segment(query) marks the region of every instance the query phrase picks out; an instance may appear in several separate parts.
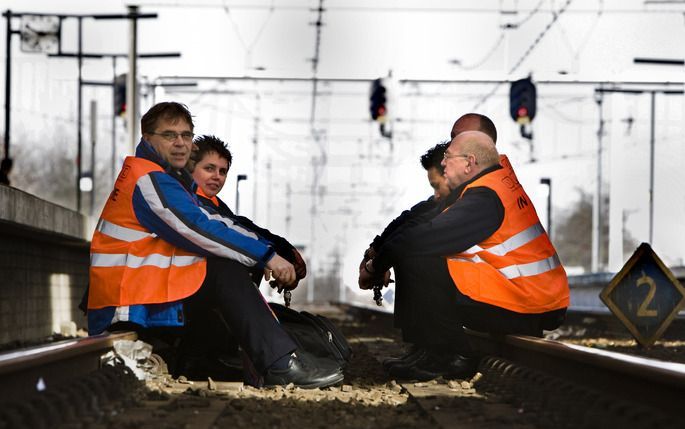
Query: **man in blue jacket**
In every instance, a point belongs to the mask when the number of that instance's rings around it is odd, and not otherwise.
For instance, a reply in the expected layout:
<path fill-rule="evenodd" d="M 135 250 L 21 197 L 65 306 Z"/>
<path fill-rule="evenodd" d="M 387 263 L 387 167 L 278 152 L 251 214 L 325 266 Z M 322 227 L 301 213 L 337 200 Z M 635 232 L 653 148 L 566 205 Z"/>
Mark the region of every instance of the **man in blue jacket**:
<path fill-rule="evenodd" d="M 141 119 L 142 138 L 134 157 L 127 158 L 102 213 L 92 240 L 88 316 L 90 334 L 97 334 L 120 322 L 132 323 L 141 327 L 176 326 L 193 323 L 192 314 L 216 309 L 223 316 L 256 370 L 251 379 L 261 379 L 265 385 L 282 385 L 290 383 L 306 388 L 325 387 L 342 382 L 343 374 L 338 368 L 317 368 L 303 351 L 296 351 L 296 344 L 280 326 L 251 280 L 249 270 L 254 267 L 267 268 L 277 281 L 292 286 L 296 279 L 295 267 L 276 253 L 271 242 L 245 234 L 239 227 L 215 219 L 198 204 L 193 180 L 184 168 L 191 154 L 194 123 L 186 106 L 173 102 L 164 102 L 153 106 Z"/>

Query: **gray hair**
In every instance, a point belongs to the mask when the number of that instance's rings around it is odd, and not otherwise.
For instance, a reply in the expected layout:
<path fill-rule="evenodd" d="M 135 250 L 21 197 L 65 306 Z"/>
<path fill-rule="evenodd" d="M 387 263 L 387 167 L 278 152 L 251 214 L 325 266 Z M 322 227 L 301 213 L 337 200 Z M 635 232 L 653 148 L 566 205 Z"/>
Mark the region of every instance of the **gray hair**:
<path fill-rule="evenodd" d="M 461 145 L 461 151 L 465 154 L 473 154 L 476 159 L 476 163 L 482 168 L 486 168 L 499 163 L 499 155 L 494 142 L 491 137 L 484 133 L 479 131 L 467 131 L 458 135 L 455 139 L 464 139 Z"/>

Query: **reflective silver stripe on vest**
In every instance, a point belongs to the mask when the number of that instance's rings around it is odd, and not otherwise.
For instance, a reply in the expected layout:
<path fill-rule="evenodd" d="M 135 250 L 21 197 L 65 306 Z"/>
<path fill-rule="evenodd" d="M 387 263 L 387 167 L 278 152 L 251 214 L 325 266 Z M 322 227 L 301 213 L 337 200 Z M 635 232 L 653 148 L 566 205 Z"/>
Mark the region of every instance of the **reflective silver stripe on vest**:
<path fill-rule="evenodd" d="M 560 261 L 557 254 L 555 254 L 543 260 L 519 265 L 513 265 L 499 269 L 499 270 L 506 278 L 511 279 L 519 277 L 530 276 L 541 274 L 552 270 L 560 265 Z"/>
<path fill-rule="evenodd" d="M 130 307 L 128 306 L 120 306 L 116 307 L 114 315 L 112 319 L 111 324 L 121 321 L 129 321 L 129 311 Z"/>
<path fill-rule="evenodd" d="M 168 268 L 173 265 L 179 267 L 192 265 L 205 259 L 199 256 L 175 256 L 171 257 L 158 254 L 152 254 L 145 257 L 140 257 L 132 255 L 122 254 L 91 254 L 91 266 L 96 267 L 105 267 L 126 266 L 130 268 L 139 268 L 143 266 L 154 266 L 160 268 Z"/>
<path fill-rule="evenodd" d="M 216 220 L 221 222 L 230 228 L 236 231 L 241 234 L 255 239 L 259 239 L 259 237 L 256 233 L 245 228 L 241 226 L 235 222 L 231 219 L 220 214 L 211 214 L 204 208 L 200 206 L 200 209 L 209 219 Z"/>
<path fill-rule="evenodd" d="M 555 254 L 545 259 L 525 264 L 516 265 L 516 264 L 498 269 L 499 272 L 506 278 L 510 280 L 520 277 L 538 275 L 552 270 L 561 265 L 558 255 L 555 252 Z M 482 263 L 489 264 L 478 256 L 475 256 L 471 258 L 453 257 L 449 259 L 461 262 Z"/>
<path fill-rule="evenodd" d="M 150 233 L 120 226 L 103 219 L 100 219 L 96 228 L 100 232 L 111 237 L 122 241 L 131 242 L 139 240 L 148 237 L 154 237 L 155 235 Z"/>
<path fill-rule="evenodd" d="M 469 255 L 484 251 L 496 255 L 501 256 L 505 255 L 509 252 L 518 248 L 532 241 L 546 232 L 543 227 L 539 222 L 530 227 L 514 235 L 498 245 L 488 248 L 483 248 L 477 245 L 474 246 L 463 252 L 465 254 L 469 254 Z"/>

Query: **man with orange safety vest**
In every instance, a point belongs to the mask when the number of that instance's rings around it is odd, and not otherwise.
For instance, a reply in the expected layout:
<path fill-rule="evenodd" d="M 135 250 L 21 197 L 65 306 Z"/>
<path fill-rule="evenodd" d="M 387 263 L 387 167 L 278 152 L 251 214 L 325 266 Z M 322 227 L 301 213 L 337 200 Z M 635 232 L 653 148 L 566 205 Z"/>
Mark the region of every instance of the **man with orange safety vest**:
<path fill-rule="evenodd" d="M 507 158 L 498 154 L 492 137 L 480 131 L 457 132 L 444 155 L 445 176 L 452 191 L 438 214 L 422 223 L 406 228 L 386 241 L 374 257 L 365 263 L 358 283 L 363 290 L 383 281 L 382 276 L 390 267 L 394 268 L 398 286 L 409 290 L 413 300 L 408 320 L 402 325 L 404 340 L 414 344 L 409 357 L 389 368 L 390 375 L 402 379 L 428 380 L 440 376 L 448 378 L 461 378 L 473 375 L 477 363 L 463 331 L 464 326 L 477 330 L 496 333 L 516 333 L 540 336 L 543 329 L 555 329 L 562 321 L 570 300 L 567 277 L 554 248 L 539 220 L 531 201 L 520 184 Z"/>
<path fill-rule="evenodd" d="M 92 240 L 88 307 L 89 333 L 97 334 L 119 323 L 134 324 L 142 328 L 193 324 L 192 318 L 186 320 L 184 305 L 195 309 L 218 310 L 233 332 L 257 373 L 250 379 L 261 379 L 265 385 L 282 385 L 291 383 L 308 388 L 323 387 L 339 383 L 344 378 L 339 368 L 318 368 L 305 353 L 296 349 L 296 344 L 281 327 L 253 283 L 248 270 L 254 267 L 266 268 L 278 282 L 291 288 L 295 283 L 296 275 L 293 265 L 275 253 L 273 243 L 247 232 L 239 225 L 215 219 L 198 204 L 193 179 L 184 168 L 191 154 L 194 124 L 190 113 L 184 105 L 172 101 L 155 104 L 141 119 L 142 138 L 134 156 L 127 157 L 103 210 Z"/>
<path fill-rule="evenodd" d="M 429 199 L 418 203 L 410 209 L 406 210 L 389 224 L 380 235 L 376 236 L 365 253 L 359 268 L 359 277 L 368 275 L 364 267 L 367 261 L 375 256 L 377 251 L 386 241 L 399 234 L 408 228 L 430 220 L 442 212 L 446 206 L 451 205 L 455 200 L 457 195 L 449 189 L 444 173 L 444 167 L 442 163 L 445 151 L 452 141 L 448 140 L 443 148 L 437 146 L 429 151 L 421 158 L 422 166 L 427 169 L 429 181 L 435 192 Z M 420 343 L 424 336 L 422 332 L 417 332 L 416 327 L 425 316 L 417 311 L 415 303 L 425 295 L 419 291 L 404 287 L 400 278 L 400 282 L 396 285 L 394 299 L 394 326 L 402 331 L 404 341 L 413 344 Z M 457 119 L 453 125 L 451 132 L 451 138 L 464 131 L 480 131 L 486 133 L 496 144 L 497 140 L 497 131 L 495 125 L 487 116 L 476 113 L 466 113 Z M 383 360 L 383 366 L 387 370 L 398 364 L 406 365 L 425 355 L 425 347 L 412 346 L 409 351 L 400 357 L 394 357 Z M 433 296 L 435 301 L 451 300 L 452 291 L 447 289 L 445 297 Z M 387 285 L 390 280 L 390 271 L 385 271 L 382 284 Z M 417 292 L 421 296 L 412 296 Z M 435 184 L 440 185 L 436 190 Z M 439 159 L 434 155 L 439 154 Z M 438 172 L 441 177 L 436 177 Z M 428 159 L 424 160 L 427 155 Z"/>

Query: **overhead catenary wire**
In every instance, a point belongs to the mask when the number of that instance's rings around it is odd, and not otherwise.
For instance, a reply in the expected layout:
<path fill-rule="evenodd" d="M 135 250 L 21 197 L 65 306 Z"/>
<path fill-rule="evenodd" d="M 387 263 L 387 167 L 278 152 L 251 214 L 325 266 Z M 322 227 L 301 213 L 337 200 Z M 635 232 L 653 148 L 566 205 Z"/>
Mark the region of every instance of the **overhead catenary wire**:
<path fill-rule="evenodd" d="M 573 0 L 567 0 L 565 4 L 561 7 L 557 13 L 554 13 L 552 19 L 526 50 L 524 53 L 508 72 L 509 75 L 516 71 L 523 62 L 537 46 L 558 19 L 567 9 Z M 499 88 L 503 83 L 498 83 L 474 106 L 473 111 L 477 111 Z"/>
<path fill-rule="evenodd" d="M 484 7 L 465 7 L 461 6 L 449 7 L 431 7 L 419 6 L 415 7 L 397 6 L 355 6 L 333 5 L 326 8 L 330 11 L 353 12 L 411 13 L 450 13 L 461 14 L 465 13 L 486 14 L 503 14 L 501 8 L 497 7 L 488 8 Z M 175 1 L 171 2 L 146 2 L 145 7 L 164 8 L 184 8 L 211 9 L 224 8 L 226 4 L 210 3 L 201 3 L 190 0 L 186 2 Z M 641 7 L 634 9 L 617 7 L 613 9 L 607 9 L 606 13 L 619 14 L 673 14 L 674 10 L 669 8 L 653 9 Z M 271 5 L 247 3 L 227 4 L 231 9 L 256 10 L 270 9 Z M 277 10 L 306 11 L 312 9 L 307 5 L 299 5 L 278 4 Z M 575 14 L 596 14 L 596 8 L 576 8 L 568 13 Z M 685 2 L 678 3 L 665 1 L 661 2 L 653 1 L 645 1 L 646 4 L 662 5 L 685 4 Z M 557 11 L 552 8 L 538 8 L 536 12 L 554 15 Z M 533 8 L 519 8 L 518 12 L 530 12 L 537 9 Z"/>
<path fill-rule="evenodd" d="M 239 28 L 237 24 L 234 20 L 231 13 L 231 9 L 233 6 L 229 5 L 227 1 L 223 0 L 222 2 L 223 8 L 227 17 L 230 22 L 235 34 L 242 46 L 245 52 L 246 59 L 245 61 L 247 68 L 251 68 L 252 52 L 255 46 L 258 42 L 273 16 L 275 9 L 274 4 L 274 0 L 272 0 L 268 8 L 268 14 L 266 18 L 263 22 L 249 46 L 245 41 L 242 36 Z"/>

